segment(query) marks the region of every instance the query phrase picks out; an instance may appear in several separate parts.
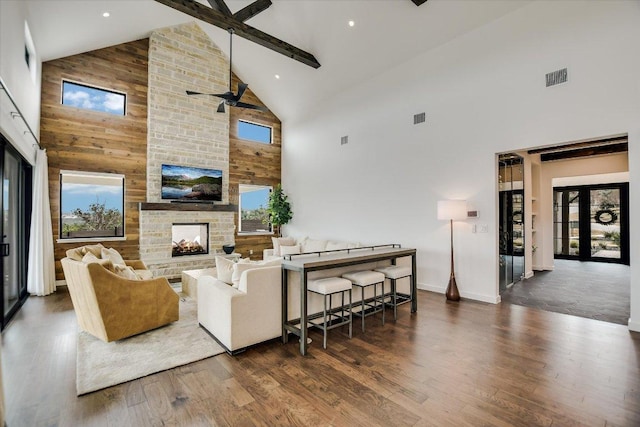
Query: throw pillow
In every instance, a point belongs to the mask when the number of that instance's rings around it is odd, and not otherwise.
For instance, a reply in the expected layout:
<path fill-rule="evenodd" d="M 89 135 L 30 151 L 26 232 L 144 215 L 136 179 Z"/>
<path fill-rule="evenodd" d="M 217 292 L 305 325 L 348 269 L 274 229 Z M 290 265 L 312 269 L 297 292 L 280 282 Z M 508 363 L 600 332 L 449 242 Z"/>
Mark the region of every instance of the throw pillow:
<path fill-rule="evenodd" d="M 100 259 L 96 257 L 96 256 L 89 252 L 81 259 L 81 261 L 87 264 L 92 263 L 96 263 L 101 265 L 106 269 L 110 271 L 114 272 L 114 267 L 112 263 L 109 259 Z"/>
<path fill-rule="evenodd" d="M 232 284 L 232 277 L 234 269 L 234 265 L 236 264 L 233 260 L 218 256 L 216 256 L 215 259 L 217 275 L 218 280 L 219 280 L 230 285 Z"/>
<path fill-rule="evenodd" d="M 83 257 L 86 253 L 83 246 L 78 248 L 74 248 L 66 251 L 66 256 L 71 259 L 78 261 L 82 261 Z"/>
<path fill-rule="evenodd" d="M 114 264 L 115 273 L 119 276 L 129 280 L 140 280 L 140 278 L 135 272 L 132 267 L 128 266 L 124 266 L 117 264 L 115 266 Z"/>
<path fill-rule="evenodd" d="M 87 264 L 90 263 L 96 263 L 100 261 L 100 258 L 96 257 L 94 254 L 89 252 L 84 255 L 81 260 L 82 262 Z"/>
<path fill-rule="evenodd" d="M 328 242 L 326 246 L 326 250 L 343 250 L 348 248 L 348 244 L 344 242 Z"/>
<path fill-rule="evenodd" d="M 302 251 L 303 253 L 314 252 L 320 252 L 325 250 L 326 249 L 327 241 L 325 240 L 320 240 L 306 239 L 303 244 Z"/>
<path fill-rule="evenodd" d="M 100 258 L 102 255 L 101 256 L 101 251 L 104 247 L 102 244 L 98 243 L 99 244 L 91 245 L 86 245 L 82 248 L 85 254 L 89 252 L 93 253 L 96 257 Z"/>
<path fill-rule="evenodd" d="M 294 254 L 300 254 L 301 250 L 300 245 L 295 245 L 289 246 L 281 245 L 280 247 L 280 251 L 282 256 Z"/>
<path fill-rule="evenodd" d="M 273 256 L 282 256 L 281 251 L 280 249 L 282 245 L 286 246 L 290 246 L 295 244 L 295 239 L 291 237 L 279 237 L 281 238 L 272 237 L 272 242 L 274 250 Z"/>
<path fill-rule="evenodd" d="M 126 264 L 124 260 L 117 250 L 113 248 L 108 248 L 108 249 L 103 247 L 101 250 L 101 257 L 104 259 L 110 259 L 114 266 L 118 265 L 126 268 Z"/>
<path fill-rule="evenodd" d="M 249 263 L 240 263 L 234 264 L 232 274 L 232 281 L 233 287 L 237 289 L 239 285 L 240 279 L 243 272 L 251 269 L 263 267 L 256 262 L 251 262 Z"/>

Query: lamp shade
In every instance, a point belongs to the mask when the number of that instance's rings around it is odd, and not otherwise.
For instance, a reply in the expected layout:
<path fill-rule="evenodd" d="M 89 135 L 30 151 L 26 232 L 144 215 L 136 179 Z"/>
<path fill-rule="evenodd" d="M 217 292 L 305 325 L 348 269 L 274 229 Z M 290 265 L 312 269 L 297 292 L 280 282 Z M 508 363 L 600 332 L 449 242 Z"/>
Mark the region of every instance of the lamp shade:
<path fill-rule="evenodd" d="M 439 220 L 461 220 L 467 218 L 467 206 L 465 200 L 444 200 L 442 201 L 438 201 L 437 210 L 437 216 Z"/>

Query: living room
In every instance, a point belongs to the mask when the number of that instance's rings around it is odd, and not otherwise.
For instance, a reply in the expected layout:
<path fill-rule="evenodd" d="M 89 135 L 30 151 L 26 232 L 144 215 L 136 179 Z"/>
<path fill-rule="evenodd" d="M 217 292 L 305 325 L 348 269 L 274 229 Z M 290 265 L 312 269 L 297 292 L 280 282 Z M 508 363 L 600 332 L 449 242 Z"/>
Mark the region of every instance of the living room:
<path fill-rule="evenodd" d="M 278 101 L 278 92 L 288 99 L 294 80 L 282 71 L 281 80 L 258 78 L 256 65 L 233 70 L 250 86 L 251 102 L 264 104 L 277 114 L 272 117 L 243 116 L 274 127 L 274 145 L 258 146 L 236 140 L 234 123 L 247 111 L 229 107 L 227 152 L 208 164 L 226 172 L 228 189 L 222 203 L 238 204 L 238 184 L 283 185 L 294 207 L 294 219 L 285 228 L 285 234 L 368 243 L 397 243 L 418 249 L 418 286 L 425 301 L 444 293 L 449 274 L 449 224 L 436 218 L 437 200 L 463 198 L 479 217 L 455 224 L 456 274 L 463 299 L 499 304 L 498 282 L 496 173 L 498 153 L 621 135 L 628 135 L 630 182 L 636 177 L 639 169 L 637 152 L 640 139 L 638 93 L 637 1 L 595 2 L 560 2 L 523 2 L 444 42 L 424 50 L 412 45 L 415 53 L 369 50 L 367 54 L 389 63 L 347 89 L 342 81 L 330 98 L 303 94 L 298 103 Z M 35 2 L 2 2 L 2 59 L 0 73 L 27 122 L 49 154 L 49 180 L 54 236 L 57 240 L 59 170 L 86 170 L 89 162 L 99 163 L 101 171 L 127 175 L 126 240 L 112 243 L 127 258 L 145 258 L 143 214 L 138 204 L 159 202 L 159 191 L 153 184 L 161 163 L 172 161 L 171 153 L 155 160 L 150 145 L 163 130 L 154 129 L 154 118 L 167 107 L 152 104 L 153 84 L 138 60 L 117 59 L 118 55 L 154 55 L 142 37 L 53 58 L 42 64 L 41 82 L 23 71 L 22 42 L 24 22 L 34 18 Z M 90 113 L 63 114 L 60 102 L 60 74 L 52 73 L 56 66 L 76 58 L 65 71 L 71 81 L 83 81 L 83 64 L 98 76 L 103 71 L 88 59 L 104 64 L 118 86 L 108 88 L 129 93 L 130 113 L 123 131 Z M 234 238 L 238 252 L 256 259 L 271 243 L 270 236 L 240 236 L 233 228 L 237 219 L 220 233 L 216 248 Z M 34 159 L 34 146 L 3 107 L 2 132 L 29 163 Z M 189 19 L 184 28 L 210 39 L 226 70 L 228 33 L 220 29 L 203 29 L 206 25 Z M 633 262 L 636 248 L 631 246 L 631 315 L 627 329 L 640 331 L 640 281 Z M 189 98 L 187 108 L 194 117 L 216 120 L 217 101 Z M 419 7 L 406 0 L 405 19 L 424 19 L 444 2 L 430 0 Z M 282 65 L 320 85 L 323 67 L 340 67 L 317 53 L 324 65 L 317 71 L 299 64 Z M 549 88 L 544 87 L 544 74 L 565 67 L 570 71 L 567 84 Z M 212 74 L 214 81 L 202 80 L 199 86 L 182 89 L 227 91 L 228 81 Z M 630 185 L 631 243 L 639 241 L 632 214 L 640 209 L 637 189 Z M 241 40 L 235 47 L 234 58 L 265 48 Z M 56 260 L 76 243 L 56 244 Z M 154 255 L 147 258 L 161 275 L 163 262 Z M 354 30 L 373 23 L 354 15 Z M 37 33 L 38 20 L 29 23 L 35 41 L 47 36 Z M 177 161 L 203 167 L 195 157 L 182 157 Z M 425 123 L 412 124 L 414 114 L 426 112 Z M 334 33 L 347 45 L 350 29 Z M 275 2 L 267 12 L 276 16 L 283 2 Z M 73 140 L 52 136 L 64 133 L 84 136 Z M 240 366 L 250 369 L 256 362 L 244 359 Z M 93 126 L 86 135 L 78 130 L 81 126 Z M 166 135 L 166 141 L 181 140 L 179 135 Z M 174 24 L 153 28 L 160 33 Z M 454 2 L 463 14 L 465 2 Z M 373 15 L 380 26 L 385 16 Z M 219 362 L 231 370 L 234 362 Z M 150 1 L 153 9 L 167 7 Z M 57 269 L 56 279 L 63 280 L 62 271 Z M 488 8 L 501 2 L 485 2 Z M 135 90 L 124 86 L 134 81 Z M 241 6 L 228 2 L 234 11 Z M 277 116 L 282 120 L 282 138 Z M 54 123 L 64 117 L 64 126 Z M 313 42 L 303 46 L 312 51 Z M 230 86 L 235 91 L 237 77 Z M 167 153 L 157 145 L 157 153 Z M 295 61 L 282 57 L 285 64 Z"/>

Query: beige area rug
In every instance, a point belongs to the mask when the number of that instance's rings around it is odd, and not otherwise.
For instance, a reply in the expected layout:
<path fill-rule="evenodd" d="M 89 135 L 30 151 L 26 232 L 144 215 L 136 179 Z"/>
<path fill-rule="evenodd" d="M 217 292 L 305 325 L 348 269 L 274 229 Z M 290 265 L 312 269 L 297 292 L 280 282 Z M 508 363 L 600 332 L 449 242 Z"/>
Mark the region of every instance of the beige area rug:
<path fill-rule="evenodd" d="M 83 331 L 79 331 L 77 345 L 77 362 L 76 379 L 77 395 L 85 394 L 172 368 L 207 358 L 225 352 L 222 347 L 197 324 L 197 301 L 181 293 L 179 310 L 180 310 L 180 320 L 161 328 L 115 342 L 106 343 Z"/>

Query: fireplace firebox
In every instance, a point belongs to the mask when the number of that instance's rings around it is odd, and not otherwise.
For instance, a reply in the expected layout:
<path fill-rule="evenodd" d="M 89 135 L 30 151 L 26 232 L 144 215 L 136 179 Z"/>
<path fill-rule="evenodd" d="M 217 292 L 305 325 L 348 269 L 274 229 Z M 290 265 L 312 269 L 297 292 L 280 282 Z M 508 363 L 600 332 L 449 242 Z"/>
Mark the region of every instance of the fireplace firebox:
<path fill-rule="evenodd" d="M 209 254 L 209 223 L 174 223 L 172 226 L 172 257 L 183 256 Z"/>

